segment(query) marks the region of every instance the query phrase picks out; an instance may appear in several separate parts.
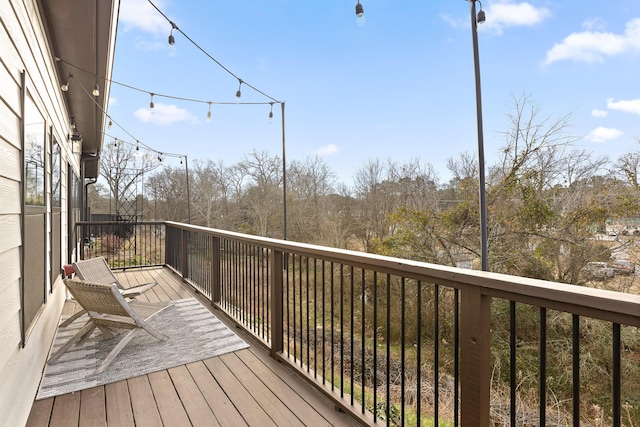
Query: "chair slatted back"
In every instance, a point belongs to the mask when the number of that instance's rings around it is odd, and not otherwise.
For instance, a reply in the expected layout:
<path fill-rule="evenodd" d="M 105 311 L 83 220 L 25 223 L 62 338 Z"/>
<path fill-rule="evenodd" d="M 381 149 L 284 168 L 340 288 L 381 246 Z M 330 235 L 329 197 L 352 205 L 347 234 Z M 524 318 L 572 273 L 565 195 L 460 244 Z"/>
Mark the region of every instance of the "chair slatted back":
<path fill-rule="evenodd" d="M 83 308 L 89 312 L 93 312 L 112 315 L 131 317 L 131 312 L 126 302 L 119 292 L 117 287 L 114 283 L 106 284 L 95 283 L 73 279 L 65 279 L 64 282 L 70 292 L 76 300 Z"/>
<path fill-rule="evenodd" d="M 76 262 L 73 265 L 76 273 L 81 279 L 89 282 L 106 284 L 115 283 L 119 289 L 123 289 L 123 287 L 112 272 L 104 257 L 101 256 Z"/>

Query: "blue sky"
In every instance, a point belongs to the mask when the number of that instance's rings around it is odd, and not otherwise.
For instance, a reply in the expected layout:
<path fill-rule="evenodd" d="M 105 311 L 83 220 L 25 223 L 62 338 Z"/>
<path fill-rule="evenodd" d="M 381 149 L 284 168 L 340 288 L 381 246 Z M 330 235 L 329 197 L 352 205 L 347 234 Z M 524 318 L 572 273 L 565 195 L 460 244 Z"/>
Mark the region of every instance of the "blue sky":
<path fill-rule="evenodd" d="M 353 175 L 369 158 L 391 159 L 401 162 L 415 157 L 432 164 L 443 182 L 449 179 L 445 161 L 465 151 L 477 152 L 474 73 L 469 3 L 463 0 L 362 0 L 367 24 L 356 26 L 355 0 L 294 1 L 290 0 L 227 0 L 205 1 L 153 0 L 156 4 L 182 31 L 239 78 L 286 105 L 286 154 L 288 162 L 320 154 L 342 182 L 351 186 Z M 540 108 L 542 116 L 553 119 L 571 113 L 569 135 L 581 137 L 576 144 L 597 156 L 606 155 L 615 160 L 620 154 L 639 150 L 640 126 L 640 4 L 637 0 L 583 1 L 515 0 L 488 0 L 482 3 L 487 22 L 479 30 L 486 164 L 491 166 L 504 142 L 512 99 L 526 92 Z M 189 159 L 210 159 L 232 165 L 254 150 L 281 156 L 281 107 L 274 105 L 274 121 L 268 123 L 269 105 L 221 105 L 216 102 L 235 102 L 239 81 L 202 53 L 181 34 L 174 30 L 175 46 L 166 42 L 172 26 L 145 0 L 121 0 L 113 80 L 144 90 L 147 94 L 113 84 L 108 114 L 134 138 L 158 151 L 186 154 Z M 268 98 L 243 85 L 240 102 L 270 102 Z M 150 92 L 205 101 L 196 103 L 154 96 L 154 111 L 149 110 Z M 136 142 L 116 125 L 107 133 L 130 142 Z M 207 122 L 208 101 L 212 102 L 212 120 Z"/>

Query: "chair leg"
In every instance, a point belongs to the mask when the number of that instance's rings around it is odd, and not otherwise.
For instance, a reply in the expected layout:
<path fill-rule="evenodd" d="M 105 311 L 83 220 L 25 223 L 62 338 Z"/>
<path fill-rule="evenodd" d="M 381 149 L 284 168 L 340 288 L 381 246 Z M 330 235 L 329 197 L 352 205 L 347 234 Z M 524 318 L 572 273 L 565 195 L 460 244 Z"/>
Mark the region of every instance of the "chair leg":
<path fill-rule="evenodd" d="M 75 321 L 77 319 L 86 313 L 86 310 L 83 310 L 79 311 L 74 314 L 58 326 L 61 327 L 65 327 L 69 325 Z"/>
<path fill-rule="evenodd" d="M 51 356 L 48 362 L 50 363 L 56 360 L 62 356 L 67 350 L 86 335 L 90 335 L 93 330 L 96 326 L 93 321 L 90 321 L 81 329 L 70 339 L 59 349 Z"/>
<path fill-rule="evenodd" d="M 96 369 L 94 372 L 95 374 L 103 372 L 111 363 L 113 360 L 121 351 L 137 334 L 140 330 L 138 327 L 132 330 L 121 340 L 118 343 Z"/>

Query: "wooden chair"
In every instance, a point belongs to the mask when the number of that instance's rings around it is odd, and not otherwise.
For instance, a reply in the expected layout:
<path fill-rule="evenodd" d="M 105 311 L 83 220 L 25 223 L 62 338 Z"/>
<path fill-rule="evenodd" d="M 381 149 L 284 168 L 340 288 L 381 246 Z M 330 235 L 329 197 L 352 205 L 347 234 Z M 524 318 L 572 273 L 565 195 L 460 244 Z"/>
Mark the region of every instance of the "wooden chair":
<path fill-rule="evenodd" d="M 129 330 L 96 369 L 95 374 L 104 371 L 121 351 L 140 330 L 144 330 L 159 340 L 163 341 L 166 337 L 149 326 L 146 322 L 173 305 L 165 302 L 148 303 L 135 300 L 128 302 L 124 297 L 115 283 L 107 284 L 92 283 L 75 279 L 64 279 L 65 285 L 76 300 L 85 310 L 89 317 L 88 322 L 70 339 L 50 357 L 49 362 L 55 361 L 74 344 L 84 342 L 92 333 L 97 326 L 106 338 L 114 338 L 117 334 L 116 329 L 125 329 Z"/>
<path fill-rule="evenodd" d="M 103 256 L 93 258 L 76 262 L 72 264 L 75 274 L 82 280 L 94 283 L 110 284 L 115 283 L 120 290 L 121 294 L 126 298 L 135 298 L 145 292 L 153 288 L 158 283 L 152 282 L 134 286 L 126 289 L 118 280 L 113 273 Z M 78 311 L 59 326 L 66 327 L 85 313 L 85 311 Z"/>

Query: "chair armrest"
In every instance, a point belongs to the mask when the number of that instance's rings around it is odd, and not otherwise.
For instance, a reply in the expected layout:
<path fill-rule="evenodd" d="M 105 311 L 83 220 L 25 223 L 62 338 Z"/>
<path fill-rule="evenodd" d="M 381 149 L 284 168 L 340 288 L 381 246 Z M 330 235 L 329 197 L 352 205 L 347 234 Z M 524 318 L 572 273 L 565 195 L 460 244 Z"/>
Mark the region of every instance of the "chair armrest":
<path fill-rule="evenodd" d="M 149 290 L 158 284 L 155 282 L 151 282 L 145 284 L 133 286 L 132 287 L 121 290 L 121 294 L 126 298 L 134 298 Z"/>

